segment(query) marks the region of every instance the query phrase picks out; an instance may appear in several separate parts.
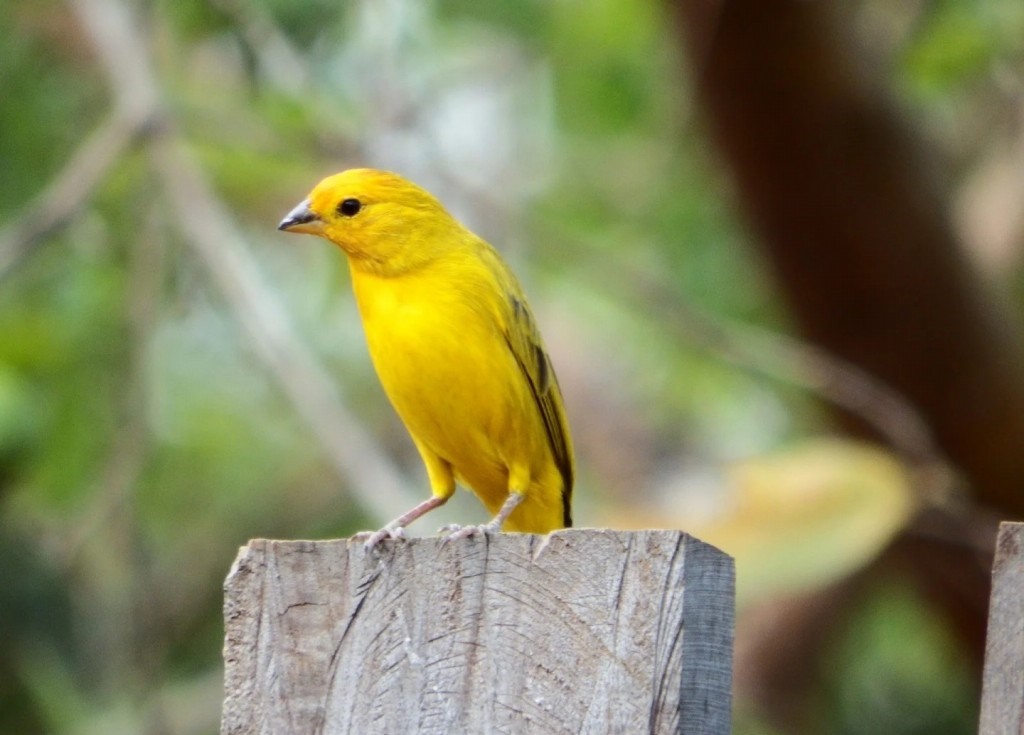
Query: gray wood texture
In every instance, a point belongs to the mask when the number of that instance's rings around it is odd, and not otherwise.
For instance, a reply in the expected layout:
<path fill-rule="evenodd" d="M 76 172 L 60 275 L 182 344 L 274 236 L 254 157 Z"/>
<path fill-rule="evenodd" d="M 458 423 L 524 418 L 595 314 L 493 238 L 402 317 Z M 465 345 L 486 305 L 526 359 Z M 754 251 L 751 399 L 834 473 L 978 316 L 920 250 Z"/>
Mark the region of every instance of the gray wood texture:
<path fill-rule="evenodd" d="M 1015 735 L 1024 732 L 1024 524 L 1005 522 L 1000 525 L 992 575 L 992 585 L 983 677 L 983 685 L 979 735 Z"/>
<path fill-rule="evenodd" d="M 388 542 L 368 556 L 360 544 L 344 540 L 319 542 L 254 540 L 242 548 L 225 585 L 225 700 L 221 732 L 225 735 L 312 733 L 649 733 L 722 734 L 730 732 L 732 653 L 734 625 L 734 569 L 731 557 L 677 530 L 628 532 L 578 529 L 544 535 L 508 534 L 443 543 L 438 537 Z"/>

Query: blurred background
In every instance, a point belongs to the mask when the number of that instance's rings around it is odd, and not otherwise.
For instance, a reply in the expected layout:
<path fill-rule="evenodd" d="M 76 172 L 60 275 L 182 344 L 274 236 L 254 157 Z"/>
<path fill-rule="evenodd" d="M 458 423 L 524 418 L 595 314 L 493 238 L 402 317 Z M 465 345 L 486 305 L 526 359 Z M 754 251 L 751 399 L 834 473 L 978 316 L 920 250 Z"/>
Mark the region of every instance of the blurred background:
<path fill-rule="evenodd" d="M 275 224 L 322 176 L 359 165 L 396 170 L 434 192 L 458 217 L 501 250 L 524 282 L 565 390 L 579 464 L 574 514 L 580 526 L 683 528 L 737 556 L 740 615 L 736 647 L 736 733 L 974 733 L 995 522 L 1024 514 L 1024 11 L 1019 0 L 842 3 L 759 0 L 677 3 L 648 0 L 307 0 L 5 0 L 0 3 L 0 568 L 0 733 L 216 733 L 221 701 L 222 582 L 238 548 L 251 537 L 331 538 L 378 526 L 428 493 L 423 468 L 371 371 L 341 254 L 322 241 L 278 234 Z M 426 535 L 445 522 L 485 520 L 478 502 L 466 494 L 411 530 Z"/>

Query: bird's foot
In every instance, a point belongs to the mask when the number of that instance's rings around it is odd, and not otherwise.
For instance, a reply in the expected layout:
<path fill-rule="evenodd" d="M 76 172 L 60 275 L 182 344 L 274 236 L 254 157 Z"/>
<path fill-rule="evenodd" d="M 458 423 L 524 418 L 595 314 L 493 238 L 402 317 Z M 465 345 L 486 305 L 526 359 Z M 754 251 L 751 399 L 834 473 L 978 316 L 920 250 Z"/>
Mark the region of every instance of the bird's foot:
<path fill-rule="evenodd" d="M 403 526 L 393 526 L 389 524 L 377 531 L 364 531 L 354 534 L 352 538 L 357 541 L 362 540 L 364 541 L 363 547 L 365 552 L 370 553 L 382 540 L 397 540 L 406 538 Z"/>
<path fill-rule="evenodd" d="M 500 532 L 500 524 L 493 521 L 485 524 L 462 526 L 458 524 L 449 524 L 439 529 L 439 533 L 443 534 L 447 534 L 443 542 L 445 544 L 478 535 L 488 536 Z"/>

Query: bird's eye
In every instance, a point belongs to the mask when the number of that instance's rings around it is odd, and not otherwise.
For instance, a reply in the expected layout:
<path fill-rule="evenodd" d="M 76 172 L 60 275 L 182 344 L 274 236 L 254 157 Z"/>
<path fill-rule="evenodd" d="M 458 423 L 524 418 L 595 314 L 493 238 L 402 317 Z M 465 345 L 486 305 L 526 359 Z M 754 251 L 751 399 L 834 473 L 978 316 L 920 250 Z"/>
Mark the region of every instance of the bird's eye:
<path fill-rule="evenodd" d="M 351 217 L 358 213 L 362 207 L 361 203 L 358 199 L 350 198 L 342 201 L 338 206 L 338 211 L 342 216 Z"/>

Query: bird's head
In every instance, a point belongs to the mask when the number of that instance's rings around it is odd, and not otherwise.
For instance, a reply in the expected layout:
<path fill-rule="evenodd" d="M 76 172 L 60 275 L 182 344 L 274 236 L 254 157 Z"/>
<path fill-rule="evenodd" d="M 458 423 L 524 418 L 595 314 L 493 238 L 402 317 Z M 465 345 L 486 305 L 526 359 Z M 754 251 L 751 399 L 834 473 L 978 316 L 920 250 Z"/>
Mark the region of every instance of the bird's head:
<path fill-rule="evenodd" d="M 368 169 L 351 169 L 324 179 L 279 223 L 278 230 L 318 235 L 341 247 L 353 260 L 356 267 L 383 273 L 401 272 L 436 256 L 445 243 L 451 241 L 461 227 L 431 194 L 394 173 Z"/>

